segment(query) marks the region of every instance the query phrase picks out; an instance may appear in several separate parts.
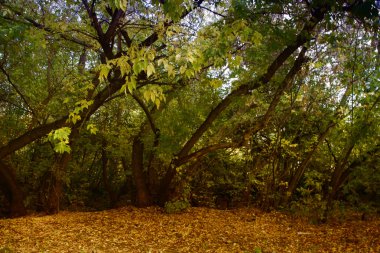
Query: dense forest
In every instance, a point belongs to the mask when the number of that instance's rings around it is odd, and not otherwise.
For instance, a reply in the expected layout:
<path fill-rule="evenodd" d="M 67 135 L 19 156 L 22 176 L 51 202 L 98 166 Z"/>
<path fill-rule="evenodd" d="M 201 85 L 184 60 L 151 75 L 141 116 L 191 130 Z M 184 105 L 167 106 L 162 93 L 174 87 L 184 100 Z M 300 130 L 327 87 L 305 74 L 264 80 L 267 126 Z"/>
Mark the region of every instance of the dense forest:
<path fill-rule="evenodd" d="M 283 209 L 308 214 L 321 221 L 326 220 L 333 210 L 349 208 L 370 212 L 379 210 L 380 198 L 380 95 L 379 91 L 380 69 L 379 0 L 280 0 L 141 0 L 81 0 L 0 0 L 0 216 L 19 217 L 31 211 L 54 213 L 64 210 L 100 210 L 129 205 L 140 207 L 159 205 L 170 213 L 180 211 L 190 206 L 208 206 L 224 209 L 251 205 L 266 210 Z"/>

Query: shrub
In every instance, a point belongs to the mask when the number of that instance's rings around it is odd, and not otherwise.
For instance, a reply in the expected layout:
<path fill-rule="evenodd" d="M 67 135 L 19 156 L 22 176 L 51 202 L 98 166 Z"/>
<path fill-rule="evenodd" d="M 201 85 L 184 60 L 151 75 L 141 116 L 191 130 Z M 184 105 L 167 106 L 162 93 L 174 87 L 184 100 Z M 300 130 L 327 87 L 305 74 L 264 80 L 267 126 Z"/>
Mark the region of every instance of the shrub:
<path fill-rule="evenodd" d="M 178 200 L 174 201 L 170 201 L 165 203 L 165 207 L 164 208 L 166 213 L 170 214 L 174 213 L 178 213 L 182 212 L 191 206 L 189 202 L 190 201 L 184 200 Z"/>

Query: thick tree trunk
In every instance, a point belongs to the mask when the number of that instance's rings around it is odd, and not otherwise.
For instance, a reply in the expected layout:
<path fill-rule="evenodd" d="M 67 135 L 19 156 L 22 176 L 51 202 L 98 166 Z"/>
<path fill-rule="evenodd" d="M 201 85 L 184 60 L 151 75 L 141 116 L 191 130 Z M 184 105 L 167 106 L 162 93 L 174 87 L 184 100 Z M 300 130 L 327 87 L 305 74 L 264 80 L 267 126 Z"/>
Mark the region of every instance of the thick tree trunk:
<path fill-rule="evenodd" d="M 1 161 L 0 162 L 0 189 L 4 194 L 9 203 L 9 217 L 18 217 L 26 215 L 26 209 L 23 202 L 23 195 L 22 191 L 17 182 L 13 169 L 8 165 Z"/>
<path fill-rule="evenodd" d="M 132 170 L 136 188 L 136 206 L 140 207 L 144 207 L 152 205 L 152 199 L 150 193 L 146 184 L 146 177 L 143 170 L 144 169 L 143 160 L 143 154 L 144 146 L 142 142 L 139 137 L 136 137 L 133 142 L 132 159 Z"/>

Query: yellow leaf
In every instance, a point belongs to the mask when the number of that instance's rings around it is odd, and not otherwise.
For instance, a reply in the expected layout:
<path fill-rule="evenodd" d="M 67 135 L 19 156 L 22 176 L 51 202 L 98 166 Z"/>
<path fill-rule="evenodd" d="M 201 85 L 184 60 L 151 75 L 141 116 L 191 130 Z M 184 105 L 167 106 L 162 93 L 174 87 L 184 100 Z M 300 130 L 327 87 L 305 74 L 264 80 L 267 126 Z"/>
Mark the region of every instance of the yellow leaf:
<path fill-rule="evenodd" d="M 186 69 L 186 66 L 184 65 L 183 64 L 180 68 L 180 72 L 181 74 L 185 73 Z"/>
<path fill-rule="evenodd" d="M 167 67 L 168 74 L 169 78 L 170 76 L 174 77 L 175 75 L 174 67 L 168 64 Z"/>
<path fill-rule="evenodd" d="M 147 76 L 150 77 L 154 72 L 155 74 L 155 68 L 153 64 L 151 63 L 149 63 L 147 67 Z"/>
<path fill-rule="evenodd" d="M 156 98 L 155 103 L 157 107 L 158 110 L 160 105 L 160 101 L 158 98 L 157 100 Z"/>
<path fill-rule="evenodd" d="M 107 65 L 103 65 L 100 67 L 99 78 L 99 79 L 101 82 L 106 80 L 110 71 L 111 68 Z"/>

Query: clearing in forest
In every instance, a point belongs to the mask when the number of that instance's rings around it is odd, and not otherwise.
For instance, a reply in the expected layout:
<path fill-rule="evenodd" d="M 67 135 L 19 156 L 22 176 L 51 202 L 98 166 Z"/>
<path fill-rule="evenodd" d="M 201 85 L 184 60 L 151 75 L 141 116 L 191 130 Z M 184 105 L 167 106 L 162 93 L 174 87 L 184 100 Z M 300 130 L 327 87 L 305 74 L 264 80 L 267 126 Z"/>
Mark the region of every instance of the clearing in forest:
<path fill-rule="evenodd" d="M 344 222 L 331 222 L 320 225 L 313 225 L 305 221 L 277 212 L 264 213 L 255 209 L 219 210 L 204 208 L 190 208 L 187 212 L 179 214 L 166 214 L 159 208 L 154 207 L 142 209 L 130 207 L 98 212 L 62 212 L 56 215 L 46 216 L 31 216 L 14 219 L 0 219 L 0 252 L 380 252 L 380 221 L 377 217 L 367 221 L 363 221 L 357 216 L 348 217 Z"/>

